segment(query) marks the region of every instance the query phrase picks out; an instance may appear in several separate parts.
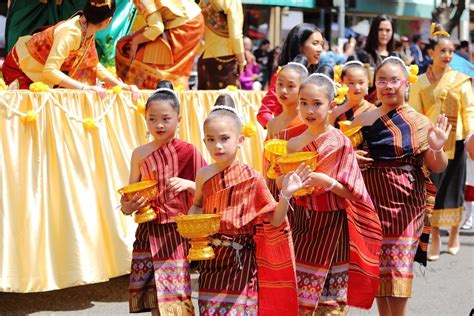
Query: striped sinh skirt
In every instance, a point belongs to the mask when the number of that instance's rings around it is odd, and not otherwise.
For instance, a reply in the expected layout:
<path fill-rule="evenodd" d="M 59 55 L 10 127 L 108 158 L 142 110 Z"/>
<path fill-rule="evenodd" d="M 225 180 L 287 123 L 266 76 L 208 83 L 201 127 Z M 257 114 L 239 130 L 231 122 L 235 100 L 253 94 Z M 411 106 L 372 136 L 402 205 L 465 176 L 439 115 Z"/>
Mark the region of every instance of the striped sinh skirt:
<path fill-rule="evenodd" d="M 139 224 L 136 233 L 136 238 L 133 247 L 132 261 L 129 290 L 129 309 L 131 313 L 148 311 L 156 307 L 161 315 L 194 315 L 194 310 L 191 300 L 191 284 L 189 270 L 189 263 L 186 258 L 188 251 L 188 244 L 177 232 L 176 223 L 160 224 L 151 222 Z"/>
<path fill-rule="evenodd" d="M 295 251 L 299 307 L 300 313 L 314 315 L 331 313 L 331 315 L 342 314 L 347 301 L 347 292 L 349 249 L 349 245 L 347 221 L 345 210 L 331 211 L 326 212 L 309 210 L 298 207 L 292 217 L 292 233 Z"/>
<path fill-rule="evenodd" d="M 464 187 L 466 179 L 466 154 L 464 148 L 464 140 L 456 141 L 455 157 L 451 160 L 449 160 L 447 168 L 441 173 L 431 173 L 431 179 L 437 188 L 437 192 L 432 219 L 432 226 L 437 227 L 455 226 L 460 224 L 463 216 L 464 192 Z"/>
<path fill-rule="evenodd" d="M 377 297 L 410 297 L 412 288 L 414 259 L 424 224 L 426 197 L 426 192 L 424 176 L 422 170 L 407 165 L 406 168 L 396 167 L 373 167 L 363 172 L 364 180 L 382 225 L 382 232 L 383 236 L 380 260 L 380 285 Z"/>
<path fill-rule="evenodd" d="M 255 244 L 252 235 L 241 235 L 233 236 L 218 234 L 212 238 L 236 242 L 244 247 L 238 251 L 228 246 L 218 246 L 214 248 L 215 255 L 214 259 L 200 262 L 199 267 L 199 305 L 200 315 L 257 315 L 258 309 L 257 274 L 257 268 L 255 252 Z"/>

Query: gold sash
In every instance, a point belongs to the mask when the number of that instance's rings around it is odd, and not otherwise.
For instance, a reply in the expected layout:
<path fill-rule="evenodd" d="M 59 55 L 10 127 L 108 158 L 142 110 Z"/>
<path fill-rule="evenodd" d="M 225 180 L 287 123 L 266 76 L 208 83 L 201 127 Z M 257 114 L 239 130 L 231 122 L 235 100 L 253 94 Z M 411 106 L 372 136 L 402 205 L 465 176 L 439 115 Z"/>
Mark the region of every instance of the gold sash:
<path fill-rule="evenodd" d="M 429 117 L 433 117 L 437 118 L 440 114 L 446 114 L 448 121 L 452 126 L 452 130 L 445 145 L 445 152 L 447 153 L 448 159 L 454 159 L 456 139 L 456 130 L 459 112 L 462 83 L 463 84 L 465 80 L 470 80 L 467 76 L 455 71 L 448 71 L 437 81 L 422 89 L 420 93 L 421 95 L 422 101 L 425 106 L 426 115 Z"/>

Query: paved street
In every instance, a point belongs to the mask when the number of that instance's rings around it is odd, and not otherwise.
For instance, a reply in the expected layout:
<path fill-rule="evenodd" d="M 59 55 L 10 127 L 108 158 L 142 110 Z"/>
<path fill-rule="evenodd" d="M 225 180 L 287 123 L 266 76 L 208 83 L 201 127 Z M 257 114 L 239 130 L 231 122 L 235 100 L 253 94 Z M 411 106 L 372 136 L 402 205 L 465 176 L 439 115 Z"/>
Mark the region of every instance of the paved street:
<path fill-rule="evenodd" d="M 409 315 L 468 315 L 474 306 L 474 230 L 461 232 L 462 247 L 457 256 L 452 256 L 446 253 L 447 243 L 447 236 L 443 236 L 443 251 L 440 260 L 430 263 L 427 269 L 422 268 L 416 264 L 413 299 L 409 303 Z M 43 315 L 95 315 L 99 314 L 114 315 L 124 315 L 128 314 L 127 288 L 128 284 L 128 276 L 123 276 L 104 283 L 83 286 L 50 292 L 26 294 L 6 293 L 0 293 L 0 315 L 22 315 L 26 314 Z M 349 315 L 378 315 L 375 305 L 370 311 L 366 311 L 354 309 L 349 309 Z M 196 298 L 196 292 L 192 296 Z"/>

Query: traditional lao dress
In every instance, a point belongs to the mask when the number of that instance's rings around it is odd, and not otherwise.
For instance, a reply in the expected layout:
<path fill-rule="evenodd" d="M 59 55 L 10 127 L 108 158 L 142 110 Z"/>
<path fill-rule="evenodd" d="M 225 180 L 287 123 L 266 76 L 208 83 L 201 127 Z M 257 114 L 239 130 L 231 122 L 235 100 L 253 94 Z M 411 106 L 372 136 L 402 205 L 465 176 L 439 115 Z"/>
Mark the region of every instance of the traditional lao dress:
<path fill-rule="evenodd" d="M 336 118 L 334 122 L 334 126 L 339 129 L 339 121 L 352 121 L 356 118 L 355 117 L 362 113 L 370 110 L 375 108 L 375 105 L 365 100 L 363 100 L 359 105 L 352 108 L 349 108 L 346 112 L 342 113 Z"/>
<path fill-rule="evenodd" d="M 426 264 L 426 249 L 429 236 L 429 220 L 432 211 L 435 189 L 423 168 L 423 154 L 428 148 L 427 135 L 430 122 L 424 115 L 418 113 L 409 106 L 405 105 L 395 109 L 377 119 L 372 126 L 363 126 L 363 131 L 366 148 L 374 162 L 363 174 L 367 189 L 373 201 L 382 225 L 383 236 L 380 260 L 380 287 L 377 296 L 402 297 L 411 297 L 414 261 L 416 254 L 422 263 Z M 420 237 L 422 242 L 417 255 L 417 249 L 420 243 Z"/>
<path fill-rule="evenodd" d="M 200 315 L 297 315 L 296 285 L 293 261 L 290 255 L 292 246 L 286 237 L 289 232 L 275 230 L 268 232 L 263 226 L 267 213 L 274 211 L 276 204 L 261 175 L 243 163 L 237 161 L 205 182 L 202 189 L 204 214 L 222 213 L 220 232 L 213 237 L 215 259 L 200 262 L 199 297 Z"/>
<path fill-rule="evenodd" d="M 340 130 L 332 129 L 320 135 L 302 150 L 318 152 L 318 163 L 315 171 L 324 173 L 335 179 L 349 189 L 357 199 L 357 202 L 349 201 L 338 196 L 334 193 L 315 188 L 314 193 L 299 198 L 296 202 L 304 207 L 304 215 L 298 216 L 291 228 L 294 242 L 298 288 L 299 307 L 301 312 L 321 314 L 332 313 L 343 313 L 346 305 L 369 309 L 372 304 L 379 285 L 379 260 L 381 229 L 379 220 L 365 186 L 351 143 Z"/>
<path fill-rule="evenodd" d="M 136 239 L 133 246 L 132 261 L 129 290 L 130 296 L 129 303 L 131 312 L 143 312 L 157 307 L 161 315 L 195 315 L 191 299 L 191 285 L 189 271 L 189 263 L 186 257 L 188 253 L 188 244 L 179 234 L 174 220 L 176 216 L 186 214 L 193 203 L 193 194 L 185 191 L 175 194 L 166 189 L 168 179 L 175 177 L 195 181 L 196 171 L 207 164 L 193 145 L 181 141 L 177 139 L 173 139 L 156 150 L 143 159 L 140 163 L 141 180 L 158 180 L 158 194 L 152 205 L 157 215 L 157 219 L 152 222 L 139 224 L 136 233 Z"/>

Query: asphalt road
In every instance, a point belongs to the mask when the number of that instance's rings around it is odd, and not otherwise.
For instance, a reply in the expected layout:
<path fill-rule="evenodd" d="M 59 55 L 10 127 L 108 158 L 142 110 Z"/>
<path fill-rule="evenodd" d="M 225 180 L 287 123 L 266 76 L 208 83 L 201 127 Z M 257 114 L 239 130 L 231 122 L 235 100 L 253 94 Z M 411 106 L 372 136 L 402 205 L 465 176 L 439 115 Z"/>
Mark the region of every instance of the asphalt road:
<path fill-rule="evenodd" d="M 461 231 L 461 251 L 455 256 L 450 255 L 446 252 L 447 244 L 447 236 L 442 237 L 443 245 L 441 257 L 438 261 L 429 263 L 426 269 L 416 265 L 413 297 L 409 302 L 409 315 L 469 315 L 474 306 L 474 230 Z M 128 315 L 128 276 L 122 276 L 103 283 L 82 286 L 49 292 L 24 294 L 10 293 L 0 293 L 0 315 L 23 315 L 27 314 L 42 315 Z M 370 311 L 360 310 L 352 308 L 348 310 L 348 315 L 378 315 L 376 307 L 374 305 Z M 193 297 L 197 298 L 197 294 L 193 291 Z"/>

